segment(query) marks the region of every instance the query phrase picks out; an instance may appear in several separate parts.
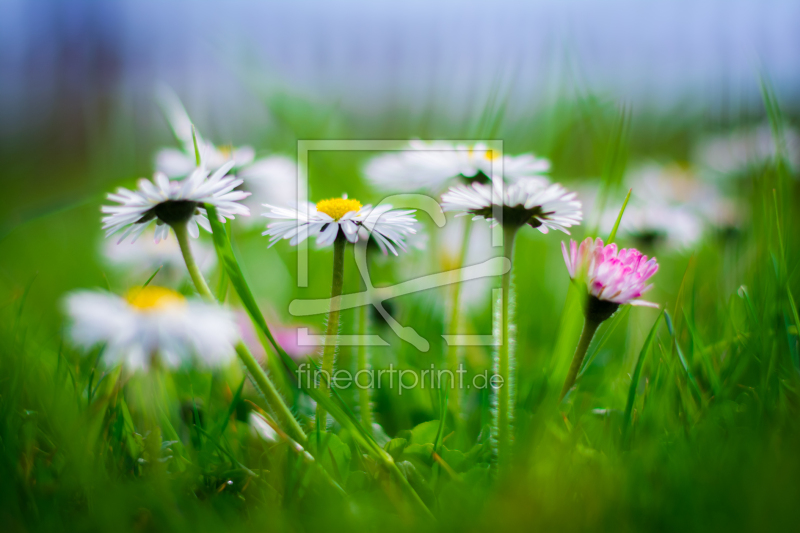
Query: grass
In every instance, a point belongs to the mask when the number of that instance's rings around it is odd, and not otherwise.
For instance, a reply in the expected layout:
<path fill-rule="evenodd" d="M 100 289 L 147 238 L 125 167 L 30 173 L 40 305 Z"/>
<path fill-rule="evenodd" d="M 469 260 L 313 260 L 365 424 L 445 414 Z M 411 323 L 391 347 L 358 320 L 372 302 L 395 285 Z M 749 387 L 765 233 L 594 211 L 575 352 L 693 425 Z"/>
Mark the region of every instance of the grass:
<path fill-rule="evenodd" d="M 794 526 L 800 516 L 800 358 L 798 354 L 798 233 L 796 176 L 781 162 L 755 169 L 735 186 L 744 208 L 742 230 L 732 236 L 710 235 L 691 253 L 659 252 L 660 270 L 650 299 L 664 304 L 665 311 L 632 308 L 601 325 L 574 391 L 560 405 L 557 399 L 582 323 L 576 292 L 569 285 L 556 236 L 521 231 L 516 248 L 517 392 L 513 474 L 495 481 L 490 470 L 489 397 L 482 391 L 465 391 L 465 434 L 454 436 L 451 418 L 443 419 L 439 391 L 418 387 L 401 394 L 385 386 L 373 391 L 373 416 L 387 438 L 375 437 L 436 519 L 426 518 L 350 422 L 338 423 L 328 432 L 315 432 L 310 399 L 283 376 L 282 391 L 308 433 L 313 462 L 285 442 L 268 442 L 253 435 L 247 421 L 251 412 L 270 413 L 238 364 L 216 374 L 194 370 L 125 378 L 102 365 L 101 353 L 78 354 L 63 337 L 59 298 L 75 287 L 127 288 L 124 273 L 111 269 L 98 257 L 100 201 L 113 184 L 104 175 L 126 178 L 149 174 L 150 139 L 126 165 L 116 165 L 101 153 L 89 152 L 88 161 L 66 163 L 54 196 L 47 197 L 47 161 L 13 165 L 14 196 L 5 198 L 0 250 L 0 515 L 6 531 L 120 531 L 511 530 L 777 530 Z M 644 157 L 683 159 L 697 132 L 698 118 L 642 119 L 592 96 L 558 103 L 540 117 L 548 127 L 540 132 L 506 116 L 500 94 L 476 127 L 492 131 L 519 150 L 535 150 L 554 159 L 554 178 L 574 186 L 583 175 L 602 175 L 608 204 L 621 206 L 628 191 L 619 189 L 625 162 Z M 294 288 L 296 252 L 281 244 L 269 250 L 259 232 L 233 225 L 231 257 L 236 256 L 256 306 L 270 320 L 292 321 L 285 310 L 292 299 L 325 297 L 330 288 L 331 250 L 313 251 L 308 289 Z M 434 290 L 391 300 L 393 316 L 432 343 L 425 353 L 400 340 L 375 316 L 372 325 L 391 345 L 369 348 L 373 366 L 422 369 L 445 364 L 443 291 Z M 270 104 L 280 107 L 278 130 L 259 133 L 289 151 L 296 137 L 362 138 L 377 130 L 396 138 L 414 135 L 401 125 L 362 124 L 327 108 L 314 115 L 306 103 L 285 96 Z M 367 154 L 313 153 L 309 171 L 314 198 L 344 193 L 370 202 L 379 199 L 357 175 L 360 163 Z M 373 283 L 389 283 L 409 278 L 409 263 L 425 263 L 424 253 L 373 263 Z M 491 330 L 490 294 L 483 305 L 466 310 L 464 323 L 476 333 Z M 209 284 L 236 307 L 242 307 L 236 274 L 223 281 L 217 271 Z M 471 346 L 464 355 L 470 376 L 491 367 L 490 350 Z M 777 134 L 786 122 L 769 87 L 765 86 L 768 115 Z M 361 290 L 351 251 L 345 255 L 345 293 Z M 358 351 L 344 346 L 336 362 L 340 368 L 355 368 Z M 358 332 L 358 310 L 342 311 L 343 333 Z M 433 136 L 461 138 L 464 134 L 443 121 Z M 357 390 L 342 390 L 341 401 L 357 412 Z M 124 143 L 115 137 L 107 140 L 114 153 L 125 153 Z M 322 316 L 306 321 L 321 332 Z M 659 142 L 659 126 L 669 134 Z"/>

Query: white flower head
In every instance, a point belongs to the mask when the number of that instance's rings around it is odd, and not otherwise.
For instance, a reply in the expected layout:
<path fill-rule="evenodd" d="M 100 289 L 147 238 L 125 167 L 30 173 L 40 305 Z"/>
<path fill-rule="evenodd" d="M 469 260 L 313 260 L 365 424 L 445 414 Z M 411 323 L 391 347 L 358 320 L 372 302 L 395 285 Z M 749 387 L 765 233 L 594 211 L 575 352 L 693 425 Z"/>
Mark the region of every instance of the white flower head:
<path fill-rule="evenodd" d="M 280 205 L 292 203 L 297 197 L 297 163 L 291 158 L 284 155 L 271 155 L 255 160 L 255 150 L 250 146 L 235 147 L 228 145 L 216 145 L 204 139 L 193 127 L 193 123 L 177 95 L 169 87 L 161 86 L 157 93 L 158 100 L 181 148 L 164 148 L 157 153 L 155 163 L 156 169 L 171 178 L 178 178 L 186 176 L 196 168 L 196 156 L 200 156 L 201 164 L 211 172 L 218 170 L 224 165 L 231 164 L 229 171 L 234 173 L 242 180 L 240 188 L 253 194 L 243 203 L 252 210 L 267 201 Z M 195 139 L 198 145 L 195 151 Z M 243 219 L 247 222 L 255 219 Z"/>
<path fill-rule="evenodd" d="M 445 141 L 427 141 L 412 140 L 404 150 L 382 154 L 371 159 L 365 167 L 364 172 L 369 181 L 379 189 L 397 191 L 430 190 L 437 191 L 445 187 L 448 181 L 459 176 L 468 179 L 477 179 L 485 182 L 488 176 L 500 176 L 502 166 L 502 175 L 507 182 L 514 182 L 522 178 L 541 177 L 550 170 L 550 162 L 546 159 L 536 157 L 532 154 L 523 154 L 516 156 L 505 155 L 500 160 L 500 154 L 483 143 L 477 143 L 473 145 L 456 144 Z"/>
<path fill-rule="evenodd" d="M 168 86 L 160 86 L 156 94 L 157 100 L 177 139 L 182 144 L 182 149 L 168 148 L 163 149 L 158 152 L 155 159 L 156 169 L 171 178 L 188 176 L 196 167 L 195 137 L 201 161 L 204 167 L 213 172 L 229 162 L 233 162 L 232 168 L 240 168 L 253 162 L 255 154 L 254 148 L 247 146 L 238 147 L 224 146 L 217 146 L 203 139 L 198 132 L 193 131 L 193 123 L 178 96 Z"/>
<path fill-rule="evenodd" d="M 235 356 L 234 345 L 238 338 L 237 328 L 232 313 L 215 305 L 185 298 L 177 292 L 161 287 L 150 286 L 131 290 L 124 298 L 107 292 L 79 291 L 68 295 L 65 301 L 66 312 L 70 320 L 69 335 L 76 344 L 85 349 L 104 344 L 103 358 L 110 365 L 121 363 L 133 370 L 146 370 L 156 361 L 173 368 L 196 360 L 209 367 L 217 367 L 229 363 Z"/>
<path fill-rule="evenodd" d="M 211 231 L 206 212 L 200 204 L 210 204 L 216 207 L 220 220 L 232 219 L 237 215 L 249 216 L 249 209 L 238 202 L 247 197 L 249 193 L 234 190 L 242 181 L 226 174 L 233 164 L 229 161 L 208 178 L 208 171 L 202 167 L 196 168 L 189 177 L 181 181 L 171 181 L 165 174 L 157 172 L 152 181 L 139 179 L 137 190 L 133 191 L 123 188 L 118 189 L 116 193 L 108 195 L 108 199 L 116 202 L 120 205 L 102 206 L 102 212 L 106 214 L 102 220 L 106 238 L 122 230 L 118 243 L 130 236 L 133 241 L 145 230 L 151 221 L 157 221 L 155 236 L 156 243 L 166 237 L 169 231 L 169 224 L 188 222 L 188 231 L 195 238 L 199 236 L 198 224 L 208 231 Z"/>
<path fill-rule="evenodd" d="M 456 216 L 472 215 L 474 220 L 487 219 L 493 228 L 500 222 L 494 218 L 496 208 L 502 209 L 502 223 L 520 226 L 527 224 L 538 229 L 543 233 L 548 233 L 552 228 L 569 234 L 567 228 L 579 224 L 582 219 L 581 203 L 576 198 L 576 193 L 567 191 L 561 184 L 548 184 L 534 178 L 520 180 L 512 184 L 505 184 L 499 179 L 493 179 L 492 184 L 476 183 L 454 186 L 442 196 L 442 204 L 444 211 L 462 211 L 461 215 Z"/>
<path fill-rule="evenodd" d="M 316 204 L 308 203 L 304 209 L 284 208 L 263 204 L 270 210 L 262 215 L 278 221 L 269 223 L 263 235 L 270 236 L 270 247 L 282 239 L 289 239 L 292 246 L 314 236 L 319 247 L 330 245 L 341 235 L 353 244 L 359 240 L 359 229 L 366 228 L 385 255 L 389 251 L 398 256 L 397 249 L 406 250 L 405 239 L 407 235 L 416 233 L 416 220 L 413 214 L 416 210 L 393 210 L 391 205 L 380 205 L 374 208 L 370 205 L 363 206 L 358 200 L 345 197 L 322 200 Z"/>
<path fill-rule="evenodd" d="M 712 179 L 747 176 L 746 170 L 757 168 L 774 159 L 778 152 L 778 148 L 772 128 L 769 124 L 762 124 L 756 127 L 735 130 L 726 134 L 703 139 L 693 148 L 693 161 Z M 800 132 L 790 128 L 784 128 L 780 145 L 784 156 L 793 168 L 800 168 Z"/>
<path fill-rule="evenodd" d="M 260 206 L 267 202 L 277 205 L 295 205 L 298 197 L 298 166 L 294 159 L 284 155 L 273 155 L 258 160 L 237 172 L 237 177 L 243 180 L 243 188 L 252 194 L 243 203 L 252 211 L 257 211 Z M 258 216 L 242 220 L 251 224 L 259 222 Z"/>

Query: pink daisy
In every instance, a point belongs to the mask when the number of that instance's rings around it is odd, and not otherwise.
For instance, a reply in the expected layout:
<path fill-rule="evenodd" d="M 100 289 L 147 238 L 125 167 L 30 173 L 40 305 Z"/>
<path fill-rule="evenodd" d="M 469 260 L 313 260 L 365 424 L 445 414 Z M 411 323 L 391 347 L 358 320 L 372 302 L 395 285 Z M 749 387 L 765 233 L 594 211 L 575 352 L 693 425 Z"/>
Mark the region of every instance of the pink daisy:
<path fill-rule="evenodd" d="M 650 259 L 634 248 L 618 250 L 617 245 L 612 243 L 604 246 L 602 239 L 587 238 L 578 246 L 574 240 L 570 241 L 570 252 L 562 241 L 562 250 L 570 277 L 574 280 L 585 281 L 590 297 L 613 304 L 613 311 L 617 306 L 627 304 L 654 307 L 658 304 L 637 299 L 654 286 L 647 281 L 658 271 L 658 264 L 655 257 Z"/>

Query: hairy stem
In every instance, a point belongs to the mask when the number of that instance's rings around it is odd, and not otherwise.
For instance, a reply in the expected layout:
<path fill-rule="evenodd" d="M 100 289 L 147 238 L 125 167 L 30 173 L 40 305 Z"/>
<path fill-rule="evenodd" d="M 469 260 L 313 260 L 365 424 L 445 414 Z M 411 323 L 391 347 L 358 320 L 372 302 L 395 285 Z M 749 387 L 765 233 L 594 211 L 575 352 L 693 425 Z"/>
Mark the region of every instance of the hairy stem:
<path fill-rule="evenodd" d="M 368 347 L 365 343 L 358 347 L 357 360 L 357 384 L 359 388 L 359 398 L 360 416 L 362 425 L 367 432 L 372 436 L 372 424 L 373 420 L 370 394 L 368 372 L 370 367 Z M 362 338 L 365 338 L 369 331 L 369 305 L 364 305 L 359 310 L 359 333 Z"/>
<path fill-rule="evenodd" d="M 198 293 L 207 301 L 212 302 L 217 302 L 204 278 L 202 273 L 197 265 L 191 250 L 187 228 L 187 224 L 184 222 L 172 225 L 172 229 L 174 230 L 185 264 Z"/>
<path fill-rule="evenodd" d="M 235 348 L 237 354 L 249 372 L 253 381 L 275 413 L 279 421 L 286 429 L 286 433 L 301 444 L 306 443 L 306 436 L 300 425 L 264 370 L 242 341 L 239 341 Z M 196 263 L 192 254 L 185 223 L 172 225 L 177 238 L 186 265 L 193 282 L 197 290 L 204 299 L 209 302 L 216 302 L 201 272 Z"/>
<path fill-rule="evenodd" d="M 327 324 L 325 343 L 323 354 L 319 387 L 323 394 L 330 396 L 329 382 L 333 374 L 338 341 L 340 310 L 339 296 L 341 296 L 343 287 L 344 261 L 344 252 L 347 241 L 342 234 L 339 234 L 334 242 L 334 251 L 331 296 L 331 301 Z M 327 420 L 327 410 L 318 402 L 316 416 L 321 429 L 325 429 Z"/>
<path fill-rule="evenodd" d="M 571 366 L 560 395 L 559 401 L 565 397 L 574 384 L 592 340 L 599 326 L 603 322 L 587 317 L 585 320 L 584 325 L 579 342 L 572 360 Z"/>
<path fill-rule="evenodd" d="M 497 392 L 496 434 L 497 438 L 497 459 L 498 471 L 502 474 L 507 473 L 511 458 L 513 409 L 512 397 L 513 379 L 511 373 L 510 334 L 510 292 L 513 268 L 513 251 L 516 234 L 518 227 L 510 224 L 504 227 L 504 256 L 511 264 L 511 268 L 502 276 L 501 345 L 498 351 L 498 359 L 496 363 L 497 373 L 503 381 Z"/>

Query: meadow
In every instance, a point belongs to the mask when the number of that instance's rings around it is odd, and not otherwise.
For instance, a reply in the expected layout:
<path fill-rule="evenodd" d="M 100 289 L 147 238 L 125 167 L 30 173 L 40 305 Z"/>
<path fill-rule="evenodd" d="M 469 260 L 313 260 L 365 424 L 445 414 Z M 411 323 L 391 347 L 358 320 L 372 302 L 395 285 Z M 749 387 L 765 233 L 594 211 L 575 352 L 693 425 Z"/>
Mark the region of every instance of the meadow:
<path fill-rule="evenodd" d="M 533 153 L 552 162 L 546 178 L 574 192 L 583 204 L 583 222 L 570 228 L 571 238 L 599 237 L 658 258 L 659 268 L 645 297 L 659 308 L 622 306 L 598 327 L 574 385 L 562 400 L 561 393 L 584 323 L 585 288 L 571 282 L 560 247 L 570 236 L 523 227 L 516 237 L 510 295 L 513 306 L 503 328 L 493 328 L 493 288 L 501 288 L 501 275 L 464 285 L 454 311 L 452 284 L 385 300 L 386 313 L 430 343 L 427 351 L 399 338 L 373 305 L 341 310 L 339 334 L 379 334 L 386 346 L 339 346 L 335 360 L 336 369 L 406 369 L 405 388 L 380 377 L 380 386 L 342 388 L 328 400 L 316 385 L 304 388 L 293 365 L 322 364 L 322 347 L 296 346 L 296 327 L 321 335 L 329 325 L 327 315 L 292 316 L 292 301 L 330 297 L 334 248 L 309 246 L 308 286 L 298 284 L 298 249 L 282 240 L 269 249 L 257 203 L 248 222 L 239 216 L 192 241 L 195 251 L 206 250 L 204 270 L 212 295 L 234 314 L 245 343 L 265 371 L 262 376 L 236 358 L 214 370 L 198 364 L 152 365 L 138 370 L 105 361 L 103 346 L 84 350 L 73 341 L 64 301 L 73 290 L 94 289 L 121 295 L 141 285 L 164 286 L 192 299 L 198 290 L 181 262 L 143 265 L 145 255 L 114 259 L 100 226 L 107 193 L 153 175 L 155 154 L 165 145 L 180 148 L 165 121 L 161 130 L 138 134 L 125 110 L 114 110 L 88 128 L 87 142 L 42 155 L 31 138 L 5 147 L 0 236 L 0 517 L 3 531 L 473 531 L 477 530 L 594 531 L 766 531 L 792 528 L 800 517 L 800 384 L 798 242 L 796 140 L 791 115 L 764 81 L 762 106 L 726 118 L 633 109 L 608 96 L 579 91 L 523 114 L 508 113 L 500 99 L 489 101 L 464 124 L 427 111 L 390 110 L 379 119 L 350 115 L 286 92 L 263 98 L 274 122 L 248 139 L 217 139 L 213 127 L 196 124 L 199 133 L 222 144 L 252 144 L 259 159 L 278 153 L 294 159 L 299 139 L 408 139 L 502 140 L 505 154 Z M 503 254 L 502 247 L 476 258 L 460 253 L 463 227 L 474 224 L 473 238 L 487 238 L 486 223 L 447 215 L 444 229 L 418 210 L 419 231 L 400 255 L 383 255 L 371 242 L 366 250 L 371 282 L 381 288 Z M 515 360 L 507 426 L 498 428 L 496 389 L 428 386 L 411 378 L 423 370 L 463 363 L 467 380 L 494 370 L 502 349 L 490 345 L 448 346 L 441 335 L 455 332 L 508 338 Z M 311 202 L 347 194 L 373 206 L 389 194 L 364 175 L 368 162 L 382 153 L 361 150 L 310 152 L 307 168 Z M 351 245 L 343 246 L 343 295 L 364 290 Z M 288 426 L 261 378 L 271 382 L 296 422 Z M 647 169 L 676 196 L 648 189 Z M 636 227 L 638 219 L 668 207 L 663 217 Z M 732 161 L 702 158 L 711 145 Z M 316 417 L 321 401 L 328 412 L 327 424 Z M 497 450 L 506 433 L 510 450 Z M 425 193 L 441 203 L 441 191 Z"/>

